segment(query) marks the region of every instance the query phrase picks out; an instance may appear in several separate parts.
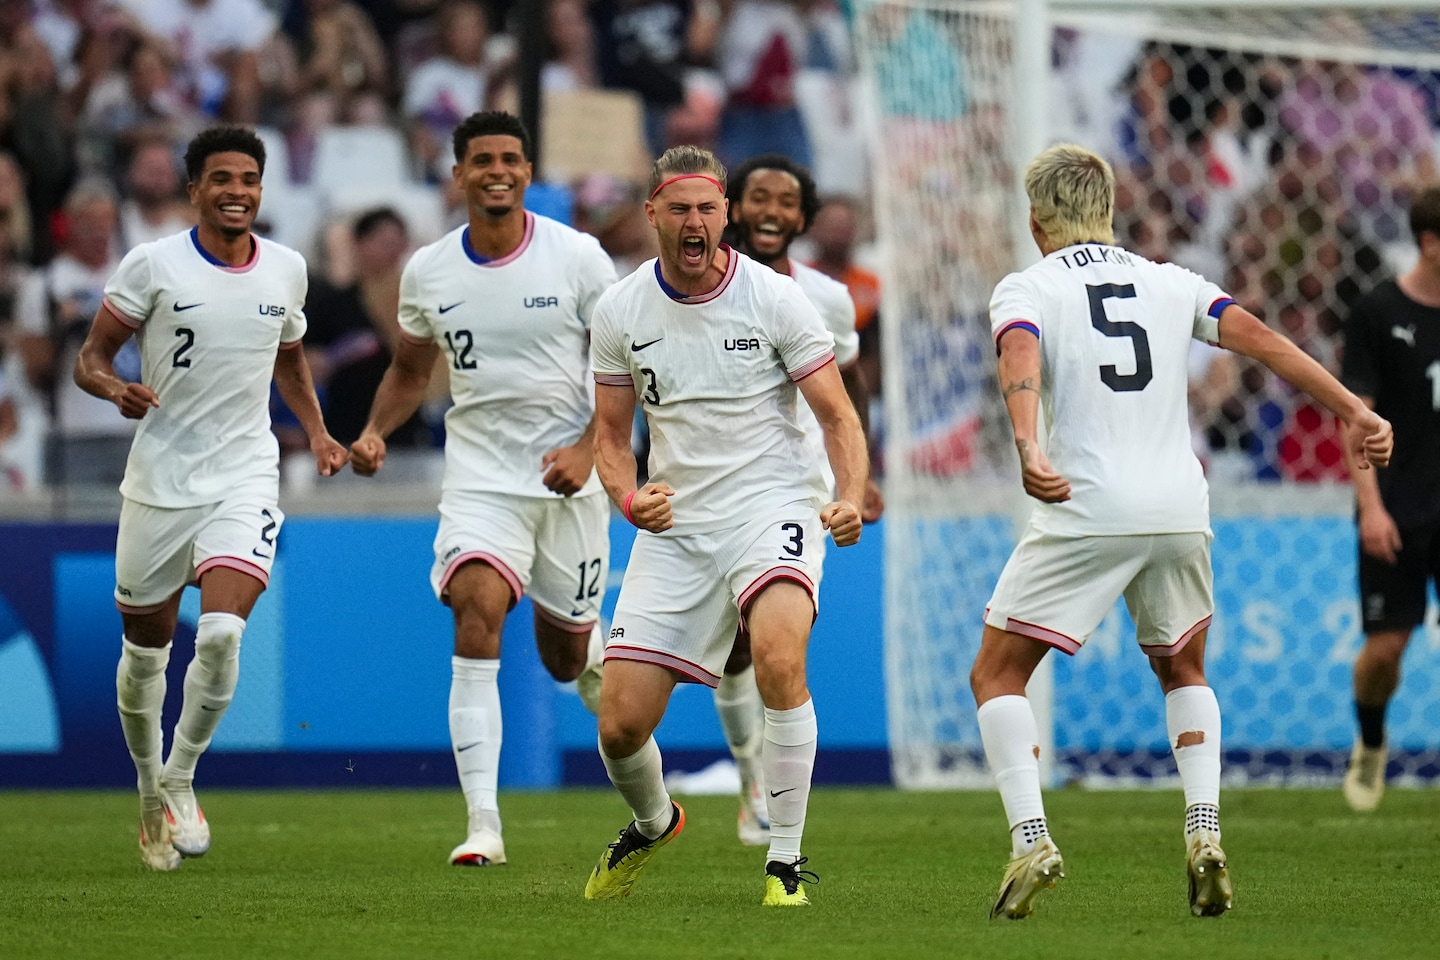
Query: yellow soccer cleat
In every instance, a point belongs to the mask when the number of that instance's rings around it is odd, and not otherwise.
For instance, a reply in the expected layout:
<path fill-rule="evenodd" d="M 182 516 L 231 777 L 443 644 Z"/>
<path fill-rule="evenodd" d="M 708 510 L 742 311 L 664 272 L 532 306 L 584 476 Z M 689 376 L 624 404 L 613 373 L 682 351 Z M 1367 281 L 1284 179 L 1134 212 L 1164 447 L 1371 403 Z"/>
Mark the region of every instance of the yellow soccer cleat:
<path fill-rule="evenodd" d="M 1033 913 L 1035 899 L 1044 891 L 1053 888 L 1064 877 L 1063 860 L 1058 849 L 1049 836 L 1039 837 L 1030 851 L 1011 860 L 1005 873 L 998 897 L 990 912 L 990 918 L 1024 919 Z"/>
<path fill-rule="evenodd" d="M 778 861 L 770 861 L 766 866 L 766 890 L 761 902 L 763 906 L 787 907 L 796 906 L 806 906 L 810 903 L 803 883 L 819 884 L 819 877 L 812 872 L 798 869 L 807 862 L 809 858 L 801 857 L 789 864 Z"/>
<path fill-rule="evenodd" d="M 610 899 L 627 897 L 643 869 L 656 850 L 668 843 L 684 829 L 685 815 L 683 808 L 672 800 L 673 813 L 670 825 L 661 836 L 652 840 L 642 835 L 634 821 L 621 831 L 616 841 L 609 845 L 589 877 L 585 889 L 585 899 Z"/>
<path fill-rule="evenodd" d="M 1229 878 L 1226 857 L 1218 842 L 1218 836 L 1207 829 L 1195 832 L 1189 842 L 1187 853 L 1187 870 L 1189 881 L 1189 896 L 1191 912 L 1197 917 L 1220 916 L 1233 907 L 1233 889 Z"/>

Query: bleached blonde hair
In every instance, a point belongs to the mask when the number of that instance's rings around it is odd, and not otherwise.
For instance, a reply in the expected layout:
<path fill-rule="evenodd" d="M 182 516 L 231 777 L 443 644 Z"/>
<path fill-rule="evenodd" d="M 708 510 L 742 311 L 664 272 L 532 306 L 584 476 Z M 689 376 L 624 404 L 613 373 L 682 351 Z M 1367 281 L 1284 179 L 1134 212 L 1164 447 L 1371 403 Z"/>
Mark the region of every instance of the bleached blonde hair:
<path fill-rule="evenodd" d="M 1114 243 L 1113 217 L 1115 196 L 1115 178 L 1110 165 L 1098 155 L 1078 145 L 1063 142 L 1047 148 L 1034 158 L 1026 169 L 1024 183 L 1035 218 L 1052 244 L 1061 247 L 1087 241 Z"/>

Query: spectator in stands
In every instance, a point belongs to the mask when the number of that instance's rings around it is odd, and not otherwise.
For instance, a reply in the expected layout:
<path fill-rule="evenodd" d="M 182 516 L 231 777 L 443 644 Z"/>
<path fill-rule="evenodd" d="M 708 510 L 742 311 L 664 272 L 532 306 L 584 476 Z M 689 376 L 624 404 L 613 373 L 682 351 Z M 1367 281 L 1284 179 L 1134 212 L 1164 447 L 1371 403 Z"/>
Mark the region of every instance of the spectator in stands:
<path fill-rule="evenodd" d="M 0 247 L 4 252 L 4 263 L 8 265 L 15 261 L 28 261 L 32 250 L 32 236 L 33 226 L 27 197 L 24 173 L 12 155 L 0 151 L 0 232 L 3 236 Z M 4 314 L 8 318 L 8 308 Z"/>
<path fill-rule="evenodd" d="M 485 61 L 489 26 L 485 12 L 476 0 L 445 0 L 436 15 L 440 52 L 419 64 L 406 80 L 401 109 L 409 122 L 413 151 L 436 182 L 443 183 L 449 180 L 452 161 L 447 152 L 450 133 L 462 119 L 486 108 L 489 103 L 491 81 L 503 65 Z"/>
<path fill-rule="evenodd" d="M 0 77 L 9 93 L 8 103 L 0 96 L 0 106 L 9 106 L 5 116 L 0 116 L 0 140 L 12 151 L 25 173 L 30 212 L 37 223 L 45 223 L 60 204 L 73 177 L 75 167 L 72 131 L 66 100 L 59 88 L 55 66 L 46 47 L 29 23 L 28 4 L 0 4 Z M 51 255 L 49 235 L 44 231 L 35 231 L 32 256 L 39 263 Z M 14 7 L 22 8 L 23 17 L 15 20 Z"/>
<path fill-rule="evenodd" d="M 598 71 L 593 27 L 587 16 L 585 0 L 548 0 L 545 18 L 548 58 L 542 70 L 541 84 L 544 91 L 568 91 L 595 88 L 598 84 Z"/>
<path fill-rule="evenodd" d="M 136 147 L 125 175 L 127 197 L 120 206 L 119 217 L 121 248 L 127 252 L 134 247 L 185 230 L 193 224 L 191 209 L 183 199 L 181 176 L 174 151 L 169 141 L 153 140 Z"/>
<path fill-rule="evenodd" d="M 655 231 L 649 226 L 644 213 L 644 192 L 639 184 L 625 181 L 610 175 L 596 173 L 582 180 L 575 191 L 575 228 L 596 237 L 614 262 L 618 276 L 623 277 L 632 272 L 644 262 L 658 255 Z"/>
<path fill-rule="evenodd" d="M 260 58 L 263 49 L 275 38 L 277 20 L 262 0 L 116 0 L 142 31 L 166 47 L 172 61 L 179 65 L 179 86 L 186 98 L 207 116 L 254 124 L 259 119 L 261 92 Z"/>
<path fill-rule="evenodd" d="M 394 210 L 387 207 L 364 212 L 353 224 L 355 281 L 341 288 L 326 290 L 323 284 L 315 284 L 306 310 L 309 327 L 304 340 L 318 386 L 323 390 L 325 421 L 332 435 L 342 444 L 352 443 L 364 428 L 374 395 L 390 363 L 400 332 L 398 317 L 400 276 L 410 244 L 406 224 Z M 418 413 L 388 438 L 389 447 L 430 447 L 430 431 Z"/>
<path fill-rule="evenodd" d="M 124 169 L 128 157 L 138 143 L 158 139 L 176 143 L 186 142 L 201 125 L 200 114 L 187 103 L 176 86 L 172 69 L 162 46 L 153 42 L 137 41 L 131 47 L 123 63 L 124 70 L 112 73 L 94 88 L 83 106 L 80 130 L 88 168 L 117 173 Z"/>
<path fill-rule="evenodd" d="M 8 155 L 0 153 L 0 490 L 23 487 L 38 481 L 46 415 L 38 400 L 32 404 L 33 415 L 23 416 L 25 369 L 18 334 L 13 321 L 18 293 L 33 270 L 15 255 L 15 221 L 27 220 L 22 236 L 28 244 L 28 216 L 24 212 L 24 198 L 18 169 Z"/>
<path fill-rule="evenodd" d="M 810 144 L 795 97 L 795 82 L 805 57 L 808 32 L 794 0 L 737 0 L 730 9 L 719 38 L 716 59 L 727 89 L 727 100 L 721 118 L 718 152 L 722 161 L 731 167 L 748 157 L 766 153 L 781 153 L 807 168 L 814 164 Z"/>
<path fill-rule="evenodd" d="M 308 28 L 303 51 L 302 84 L 310 94 L 330 98 L 335 116 L 351 120 L 357 111 L 367 117 L 384 117 L 383 99 L 388 93 L 389 67 L 387 53 L 367 13 L 350 0 L 306 0 Z M 372 101 L 362 105 L 356 101 Z"/>
<path fill-rule="evenodd" d="M 79 182 L 67 196 L 64 207 L 62 252 L 27 281 L 18 295 L 16 315 L 30 388 L 50 402 L 51 438 L 46 459 L 46 482 L 63 482 L 68 479 L 107 478 L 112 472 L 117 482 L 136 421 L 124 418 L 116 405 L 80 390 L 70 375 L 81 344 L 102 301 L 105 284 L 118 264 L 117 246 L 118 206 L 114 191 L 104 179 L 93 178 Z M 139 351 L 131 339 L 116 357 L 116 370 L 124 379 L 138 381 L 141 377 Z M 97 472 L 81 478 L 74 469 L 82 464 Z"/>
<path fill-rule="evenodd" d="M 21 479 L 17 471 L 9 465 L 7 455 L 7 443 L 17 433 L 18 421 L 14 404 L 9 394 L 3 366 L 0 364 L 0 493 L 20 487 Z M 3 351 L 0 351 L 0 361 L 3 361 Z"/>
<path fill-rule="evenodd" d="M 644 102 L 645 132 L 650 151 L 657 156 L 674 143 L 685 142 L 706 145 L 713 139 L 718 121 L 718 107 L 706 94 L 704 85 L 686 82 L 692 66 L 708 62 L 714 49 L 721 20 L 719 5 L 713 0 L 592 0 L 589 11 L 594 25 L 601 83 L 607 88 L 631 90 L 639 94 Z"/>
<path fill-rule="evenodd" d="M 833 197 L 823 202 L 806 237 L 816 253 L 811 266 L 846 285 L 856 309 L 856 326 L 861 341 L 860 364 L 872 398 L 878 397 L 881 391 L 879 326 L 880 286 L 879 276 L 856 263 L 854 257 L 858 234 L 858 220 L 855 205 L 848 197 Z"/>

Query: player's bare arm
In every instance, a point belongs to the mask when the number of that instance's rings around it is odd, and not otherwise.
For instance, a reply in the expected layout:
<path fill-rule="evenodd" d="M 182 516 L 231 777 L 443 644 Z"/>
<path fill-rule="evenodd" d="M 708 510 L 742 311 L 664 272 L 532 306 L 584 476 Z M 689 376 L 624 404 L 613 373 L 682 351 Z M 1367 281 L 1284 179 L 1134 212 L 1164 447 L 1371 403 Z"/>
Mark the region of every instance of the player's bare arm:
<path fill-rule="evenodd" d="M 1347 457 L 1346 463 L 1355 493 L 1358 518 L 1358 532 L 1361 546 L 1365 553 L 1392 565 L 1398 563 L 1398 553 L 1402 545 L 1398 526 L 1383 504 L 1375 471 L 1361 468 L 1355 458 Z M 1373 398 L 1361 395 L 1359 400 L 1373 411 L 1374 403 Z"/>
<path fill-rule="evenodd" d="M 668 485 L 652 482 L 636 490 L 637 467 L 631 443 L 631 434 L 635 405 L 635 395 L 632 388 L 597 383 L 595 389 L 595 465 L 602 484 L 612 500 L 636 526 L 653 533 L 658 533 L 671 528 L 673 521 L 669 499 L 675 492 Z"/>
<path fill-rule="evenodd" d="M 1012 329 L 1000 338 L 998 368 L 1000 385 L 1011 423 L 1022 471 L 1022 483 L 1027 494 L 1043 502 L 1055 503 L 1068 501 L 1070 497 L 1069 481 L 1054 470 L 1038 441 L 1038 420 L 1040 400 L 1041 368 L 1039 339 L 1024 329 Z"/>
<path fill-rule="evenodd" d="M 366 426 L 350 449 L 350 460 L 353 471 L 363 476 L 373 476 L 383 465 L 386 454 L 385 438 L 411 417 L 423 402 L 440 348 L 433 342 L 421 343 L 402 337 L 397 344 L 394 356 L 376 393 Z"/>
<path fill-rule="evenodd" d="M 870 437 L 869 412 L 870 388 L 858 359 L 840 371 L 842 382 L 857 415 L 868 447 Z M 882 492 L 872 477 L 867 476 L 862 507 L 862 519 L 864 523 L 872 523 L 878 520 L 883 512 L 885 504 Z"/>
<path fill-rule="evenodd" d="M 1360 471 L 1368 471 L 1371 466 L 1382 467 L 1388 465 L 1393 446 L 1393 435 L 1391 425 L 1345 387 L 1319 363 L 1307 355 L 1286 337 L 1271 329 L 1248 311 L 1235 303 L 1225 308 L 1219 320 L 1220 346 L 1255 359 L 1292 385 L 1307 393 L 1343 421 L 1349 458 Z"/>
<path fill-rule="evenodd" d="M 543 456 L 541 467 L 545 474 L 542 480 L 546 487 L 556 493 L 568 497 L 580 491 L 588 480 L 595 462 L 594 441 L 596 426 L 594 417 L 575 444 L 550 451 Z"/>
<path fill-rule="evenodd" d="M 820 518 L 837 546 L 844 547 L 859 542 L 862 526 L 860 506 L 863 502 L 868 478 L 868 453 L 859 417 L 847 394 L 835 364 L 830 363 L 797 382 L 800 390 L 822 428 L 828 458 L 836 479 L 837 500 L 829 504 L 821 511 Z"/>
<path fill-rule="evenodd" d="M 73 376 L 77 385 L 90 394 L 115 403 L 125 417 L 138 420 L 143 418 L 149 410 L 160 406 L 159 398 L 154 391 L 140 383 L 126 381 L 116 375 L 113 365 L 114 358 L 134 331 L 118 321 L 103 305 L 97 312 L 88 335 L 78 354 Z"/>
<path fill-rule="evenodd" d="M 277 350 L 273 374 L 276 387 L 285 403 L 296 416 L 309 439 L 311 450 L 316 459 L 317 471 L 321 476 L 331 476 L 339 472 L 348 460 L 348 454 L 344 447 L 330 436 L 326 427 L 304 351 L 299 345 Z"/>

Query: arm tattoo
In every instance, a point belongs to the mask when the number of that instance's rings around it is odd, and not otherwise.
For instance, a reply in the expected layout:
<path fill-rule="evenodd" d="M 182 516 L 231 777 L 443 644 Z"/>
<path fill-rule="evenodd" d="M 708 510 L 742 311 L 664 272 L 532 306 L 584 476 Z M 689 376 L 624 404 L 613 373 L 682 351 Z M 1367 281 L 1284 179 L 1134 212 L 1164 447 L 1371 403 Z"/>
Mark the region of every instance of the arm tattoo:
<path fill-rule="evenodd" d="M 1039 393 L 1039 389 L 1031 378 L 1026 378 L 1014 383 L 1005 385 L 1003 389 L 1003 397 L 1008 400 L 1012 395 L 1024 391 L 1030 391 Z"/>

